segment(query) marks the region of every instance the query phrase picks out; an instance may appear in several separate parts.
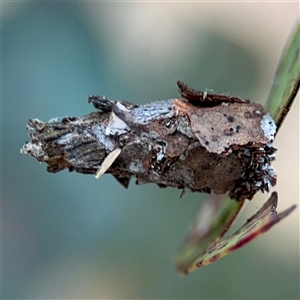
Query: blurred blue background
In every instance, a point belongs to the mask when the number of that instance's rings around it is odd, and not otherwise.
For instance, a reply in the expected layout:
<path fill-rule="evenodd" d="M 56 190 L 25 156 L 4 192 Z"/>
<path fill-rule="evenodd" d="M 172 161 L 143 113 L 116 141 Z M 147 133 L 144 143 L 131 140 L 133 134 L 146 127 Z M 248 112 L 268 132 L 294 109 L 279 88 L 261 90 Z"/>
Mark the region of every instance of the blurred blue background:
<path fill-rule="evenodd" d="M 46 172 L 46 166 L 27 156 L 20 155 L 20 148 L 28 138 L 25 125 L 29 118 L 37 118 L 46 121 L 53 117 L 86 115 L 95 109 L 87 103 L 87 97 L 92 94 L 106 95 L 116 99 L 141 103 L 178 96 L 176 81 L 180 79 L 198 89 L 213 88 L 215 92 L 225 92 L 265 103 L 283 46 L 298 16 L 299 3 L 152 3 L 48 2 L 14 3 L 4 2 L 2 6 L 2 189 L 2 299 L 101 299 L 105 298 L 158 299 L 299 299 L 299 209 L 265 235 L 241 250 L 184 278 L 175 272 L 171 260 L 182 241 L 194 213 L 205 196 L 189 192 L 180 200 L 180 190 L 159 188 L 153 185 L 135 186 L 133 179 L 128 190 L 123 189 L 111 176 L 105 175 L 98 182 L 94 177 L 64 171 L 54 175 Z M 279 149 L 275 166 L 278 174 L 279 210 L 299 201 L 299 101 L 297 101 L 279 134 L 275 146 Z M 257 195 L 248 205 L 239 218 L 238 224 L 243 223 L 262 203 L 268 196 Z"/>

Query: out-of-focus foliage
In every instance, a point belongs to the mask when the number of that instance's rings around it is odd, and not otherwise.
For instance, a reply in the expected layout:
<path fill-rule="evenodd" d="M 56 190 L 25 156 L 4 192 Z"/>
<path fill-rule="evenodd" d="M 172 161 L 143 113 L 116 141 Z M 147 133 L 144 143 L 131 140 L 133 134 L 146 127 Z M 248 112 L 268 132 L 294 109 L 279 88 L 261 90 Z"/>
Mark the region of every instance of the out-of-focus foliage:
<path fill-rule="evenodd" d="M 179 272 L 183 274 L 187 274 L 196 268 L 197 262 L 207 253 L 211 246 L 212 246 L 218 242 L 230 227 L 233 222 L 240 211 L 245 201 L 232 201 L 231 199 L 213 195 L 207 197 L 207 199 L 198 212 L 191 228 L 191 229 L 182 249 L 176 258 L 175 265 Z"/>
<path fill-rule="evenodd" d="M 190 238 L 186 243 L 184 249 L 179 255 L 176 261 L 176 266 L 182 274 L 187 274 L 199 267 L 207 265 L 214 262 L 223 257 L 240 248 L 260 235 L 271 228 L 282 219 L 289 215 L 296 207 L 296 204 L 278 214 L 276 210 L 278 198 L 277 193 L 274 191 L 269 199 L 256 214 L 249 219 L 243 226 L 228 238 L 221 240 L 222 237 L 229 228 L 243 205 L 243 201 L 237 202 L 227 199 L 219 199 L 215 202 L 213 198 L 208 200 L 196 219 L 191 231 Z"/>
<path fill-rule="evenodd" d="M 266 105 L 266 109 L 269 111 L 278 127 L 280 127 L 284 119 L 287 115 L 291 106 L 297 95 L 300 85 L 300 23 L 297 23 L 295 30 L 292 32 L 290 37 L 283 52 L 274 78 L 273 85 L 270 92 Z"/>

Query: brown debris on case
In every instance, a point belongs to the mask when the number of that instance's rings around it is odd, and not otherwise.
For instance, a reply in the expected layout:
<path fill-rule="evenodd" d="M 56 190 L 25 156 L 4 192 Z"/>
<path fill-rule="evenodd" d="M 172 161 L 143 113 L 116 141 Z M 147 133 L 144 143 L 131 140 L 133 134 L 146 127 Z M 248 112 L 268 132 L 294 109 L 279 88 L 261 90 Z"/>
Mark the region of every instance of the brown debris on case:
<path fill-rule="evenodd" d="M 271 166 L 275 150 L 271 145 L 276 129 L 273 120 L 261 105 L 245 100 L 239 101 L 227 100 L 222 96 L 223 100 L 211 106 L 195 104 L 193 100 L 178 99 L 162 100 L 139 106 L 125 101 L 121 102 L 102 96 L 90 96 L 89 101 L 100 111 L 81 117 L 64 118 L 60 121 L 45 123 L 36 119 L 29 120 L 26 128 L 31 130 L 30 139 L 20 151 L 34 157 L 39 161 L 48 163 L 47 171 L 53 173 L 66 169 L 85 174 L 96 174 L 106 157 L 113 151 L 120 148 L 120 152 L 106 172 L 111 174 L 126 188 L 132 175 L 137 178 L 137 184 L 152 182 L 157 184 L 161 187 L 166 186 L 176 187 L 182 189 L 189 188 L 193 191 L 223 193 L 229 192 L 230 197 L 238 200 L 252 197 L 259 190 L 265 192 L 276 183 L 276 174 Z"/>
<path fill-rule="evenodd" d="M 183 98 L 187 99 L 187 100 L 195 105 L 200 106 L 214 106 L 219 104 L 223 102 L 238 103 L 248 103 L 251 101 L 235 97 L 224 95 L 217 94 L 213 94 L 201 91 L 198 91 L 192 88 L 185 83 L 181 81 L 178 81 L 177 84 L 179 88 L 179 92 Z"/>

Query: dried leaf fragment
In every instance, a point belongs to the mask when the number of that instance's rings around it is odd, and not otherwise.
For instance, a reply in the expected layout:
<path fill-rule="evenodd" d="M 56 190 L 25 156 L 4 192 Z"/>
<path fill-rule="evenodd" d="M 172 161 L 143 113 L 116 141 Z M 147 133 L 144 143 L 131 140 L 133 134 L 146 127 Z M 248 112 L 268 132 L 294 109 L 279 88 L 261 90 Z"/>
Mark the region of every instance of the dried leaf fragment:
<path fill-rule="evenodd" d="M 195 135 L 198 139 L 202 146 L 206 148 L 210 152 L 221 154 L 229 151 L 233 145 L 243 146 L 249 143 L 254 143 L 258 145 L 268 144 L 274 140 L 274 136 L 276 132 L 276 125 L 265 109 L 259 104 L 252 102 L 247 102 L 246 104 L 234 103 L 229 103 L 212 107 L 200 108 L 189 103 L 181 104 L 183 103 L 177 104 L 179 100 L 175 100 L 174 104 L 178 107 L 182 114 L 186 114 L 190 122 L 192 130 Z"/>

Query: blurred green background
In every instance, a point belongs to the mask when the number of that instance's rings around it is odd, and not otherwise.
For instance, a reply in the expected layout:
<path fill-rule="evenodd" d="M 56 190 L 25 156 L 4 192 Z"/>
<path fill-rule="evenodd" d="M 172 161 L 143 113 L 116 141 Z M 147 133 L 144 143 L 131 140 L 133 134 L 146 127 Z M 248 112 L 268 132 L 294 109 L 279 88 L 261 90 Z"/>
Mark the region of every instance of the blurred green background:
<path fill-rule="evenodd" d="M 92 94 L 106 95 L 121 100 L 141 103 L 178 96 L 176 81 L 180 79 L 198 89 L 211 88 L 220 93 L 226 92 L 265 103 L 282 49 L 292 28 L 299 16 L 299 3 L 149 3 L 46 2 L 16 3 L 2 2 L 2 178 L 2 299 L 100 299 L 104 298 L 115 299 L 125 298 L 138 299 L 299 299 L 299 209 L 269 232 L 241 250 L 209 266 L 202 268 L 183 278 L 174 270 L 171 261 L 183 239 L 194 213 L 205 196 L 189 192 L 181 199 L 179 189 L 160 189 L 154 185 L 135 186 L 133 179 L 128 190 L 123 189 L 111 176 L 105 175 L 98 181 L 92 176 L 63 172 L 54 175 L 46 172 L 46 165 L 40 165 L 35 159 L 20 154 L 20 148 L 28 138 L 25 125 L 29 118 L 37 118 L 46 121 L 53 117 L 84 115 L 95 110 L 87 102 L 87 97 Z M 297 101 L 278 135 L 275 146 L 279 149 L 275 166 L 278 174 L 279 210 L 299 201 L 299 101 Z M 237 223 L 242 224 L 266 199 L 268 195 L 258 195 L 247 206 Z"/>

